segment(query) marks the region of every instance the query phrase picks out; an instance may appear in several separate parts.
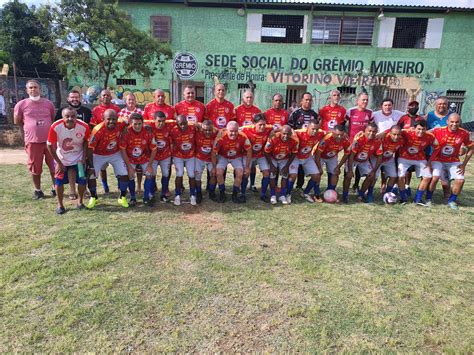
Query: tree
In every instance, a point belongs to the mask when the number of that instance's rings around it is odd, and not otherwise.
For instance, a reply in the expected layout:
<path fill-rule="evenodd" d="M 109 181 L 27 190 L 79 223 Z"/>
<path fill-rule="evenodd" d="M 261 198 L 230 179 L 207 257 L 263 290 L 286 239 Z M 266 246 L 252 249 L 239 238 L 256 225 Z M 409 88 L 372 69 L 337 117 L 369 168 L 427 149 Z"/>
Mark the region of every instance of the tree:
<path fill-rule="evenodd" d="M 42 18 L 45 23 L 52 22 L 52 41 L 43 44 L 49 47 L 50 59 L 58 58 L 63 63 L 69 65 L 69 70 L 78 71 L 94 77 L 94 73 L 99 73 L 103 80 L 103 87 L 107 88 L 110 77 L 115 73 L 122 70 L 126 74 L 135 73 L 144 77 L 151 77 L 158 69 L 162 70 L 162 64 L 171 58 L 171 50 L 168 44 L 159 42 L 148 33 L 141 31 L 133 26 L 128 17 L 127 13 L 119 8 L 117 1 L 97 0 L 63 0 L 57 5 L 49 5 L 42 8 Z M 64 50 L 55 50 L 59 44 Z"/>
<path fill-rule="evenodd" d="M 30 8 L 17 0 L 5 4 L 0 13 L 0 47 L 2 50 L 0 61 L 10 63 L 15 62 L 18 70 L 23 76 L 56 77 L 60 77 L 58 69 L 54 62 L 46 63 L 43 57 L 45 54 L 44 48 L 36 43 L 37 38 L 43 41 L 48 40 L 50 32 L 48 25 L 41 22 L 34 7 Z"/>

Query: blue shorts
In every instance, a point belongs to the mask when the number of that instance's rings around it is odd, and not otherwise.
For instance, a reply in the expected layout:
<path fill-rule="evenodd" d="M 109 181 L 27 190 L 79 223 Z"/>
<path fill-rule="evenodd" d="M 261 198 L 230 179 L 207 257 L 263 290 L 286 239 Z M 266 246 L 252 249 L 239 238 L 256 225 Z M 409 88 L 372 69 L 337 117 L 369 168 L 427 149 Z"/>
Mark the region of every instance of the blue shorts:
<path fill-rule="evenodd" d="M 86 185 L 87 181 L 85 177 L 83 178 L 79 178 L 78 165 L 76 164 L 77 165 L 69 166 L 65 166 L 65 170 L 63 173 L 63 177 L 61 178 L 58 177 L 56 173 L 55 178 L 55 184 L 56 186 L 60 186 L 69 183 L 68 175 L 68 171 L 72 169 L 75 171 L 76 175 L 76 183 L 80 185 Z"/>

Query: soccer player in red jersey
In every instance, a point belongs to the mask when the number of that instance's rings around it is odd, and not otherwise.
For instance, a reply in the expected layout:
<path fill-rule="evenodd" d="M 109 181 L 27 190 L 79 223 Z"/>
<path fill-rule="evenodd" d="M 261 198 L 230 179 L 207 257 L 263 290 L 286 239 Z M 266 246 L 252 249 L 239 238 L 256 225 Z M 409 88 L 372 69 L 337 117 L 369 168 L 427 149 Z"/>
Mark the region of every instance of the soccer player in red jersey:
<path fill-rule="evenodd" d="M 351 144 L 348 137 L 345 133 L 343 125 L 336 125 L 331 132 L 325 135 L 320 142 L 314 149 L 313 152 L 318 171 L 319 181 L 323 170 L 322 165 L 325 164 L 328 177 L 328 183 L 327 190 L 336 190 L 337 185 L 341 169 L 347 160 L 351 152 L 350 148 Z M 338 153 L 344 149 L 344 154 L 338 163 Z"/>
<path fill-rule="evenodd" d="M 195 99 L 195 88 L 189 84 L 184 87 L 183 94 L 184 100 L 183 100 L 175 105 L 175 110 L 177 115 L 185 115 L 189 123 L 199 123 L 203 121 L 205 113 L 205 108 L 204 104 L 200 102 Z"/>
<path fill-rule="evenodd" d="M 253 124 L 255 115 L 262 112 L 258 107 L 254 106 L 254 95 L 251 90 L 247 90 L 243 93 L 242 104 L 235 108 L 235 117 L 240 127 Z"/>
<path fill-rule="evenodd" d="M 276 174 L 278 169 L 282 177 L 279 201 L 285 205 L 291 203 L 291 196 L 287 195 L 287 189 L 292 189 L 298 170 L 297 168 L 291 168 L 293 160 L 294 160 L 298 151 L 298 141 L 292 137 L 292 130 L 290 126 L 285 125 L 280 132 L 277 133 L 271 138 L 267 142 L 264 149 L 265 156 L 270 167 L 270 204 L 277 204 L 276 189 Z M 290 200 L 288 202 L 288 196 Z"/>
<path fill-rule="evenodd" d="M 225 202 L 226 198 L 225 193 L 225 183 L 224 172 L 228 164 L 231 164 L 235 172 L 232 196 L 232 201 L 235 203 L 245 202 L 245 196 L 241 194 L 241 190 L 242 178 L 245 172 L 247 176 L 250 172 L 250 165 L 252 157 L 252 147 L 250 141 L 244 133 L 240 132 L 237 122 L 232 121 L 227 124 L 226 129 L 221 136 L 216 139 L 213 149 L 212 159 L 213 169 L 212 174 L 217 176 L 217 181 L 219 188 L 219 196 L 217 201 L 221 203 Z M 243 165 L 243 156 L 246 156 L 246 166 Z"/>
<path fill-rule="evenodd" d="M 376 123 L 369 123 L 365 129 L 364 134 L 356 136 L 352 144 L 351 153 L 347 161 L 346 168 L 346 173 L 343 184 L 343 202 L 348 204 L 348 198 L 349 188 L 354 168 L 359 168 L 360 175 L 366 177 L 362 186 L 358 192 L 359 198 L 368 202 L 373 202 L 373 189 L 372 185 L 374 180 L 376 171 L 375 166 L 376 162 L 375 158 L 380 152 L 380 141 L 376 139 L 377 131 L 378 129 Z"/>
<path fill-rule="evenodd" d="M 325 131 L 319 129 L 320 125 L 319 121 L 313 119 L 309 121 L 307 128 L 294 131 L 299 142 L 299 148 L 296 157 L 290 166 L 290 170 L 297 170 L 301 166 L 306 176 L 311 176 L 304 191 L 304 196 L 307 201 L 311 203 L 316 202 L 321 202 L 319 185 L 318 170 L 312 153 L 313 149 L 319 142 L 323 138 L 326 133 Z M 291 201 L 291 191 L 289 188 L 286 194 L 290 196 L 290 203 Z M 314 197 L 309 194 L 313 188 L 314 190 Z"/>
<path fill-rule="evenodd" d="M 318 114 L 321 120 L 321 129 L 325 131 L 332 131 L 336 125 L 344 125 L 346 118 L 346 110 L 344 107 L 339 105 L 341 98 L 341 94 L 339 90 L 335 89 L 330 92 L 330 98 L 329 96 L 330 103 L 320 109 Z"/>
<path fill-rule="evenodd" d="M 70 108 L 63 108 L 62 113 L 63 119 L 57 121 L 51 126 L 48 134 L 47 147 L 56 162 L 55 186 L 58 204 L 56 211 L 57 214 L 62 214 L 66 212 L 63 203 L 64 184 L 67 184 L 70 180 L 78 183 L 79 201 L 77 208 L 81 209 L 85 208 L 83 201 L 83 196 L 85 191 L 86 181 L 85 177 L 79 174 L 78 164 L 84 164 L 86 159 L 87 144 L 90 133 L 90 127 L 84 122 L 77 119 L 77 114 L 75 110 Z"/>
<path fill-rule="evenodd" d="M 205 117 L 209 119 L 213 122 L 214 126 L 220 129 L 225 128 L 230 121 L 235 120 L 234 111 L 234 105 L 230 102 L 225 99 L 226 91 L 226 87 L 222 84 L 216 84 L 214 92 L 215 98 L 209 102 L 206 106 L 206 112 Z"/>
<path fill-rule="evenodd" d="M 210 175 L 212 171 L 212 148 L 214 147 L 214 143 L 216 139 L 218 130 L 215 128 L 210 120 L 205 120 L 201 123 L 201 127 L 196 131 L 196 158 L 195 162 L 196 178 L 196 199 L 197 203 L 202 203 L 202 175 L 205 169 L 208 175 Z M 212 201 L 216 199 L 216 176 L 214 175 L 209 177 L 209 197 Z"/>
<path fill-rule="evenodd" d="M 407 113 L 404 115 L 399 119 L 397 124 L 403 129 L 408 129 L 413 127 L 414 129 L 416 122 L 417 122 L 425 119 L 417 114 L 419 109 L 419 103 L 416 101 L 410 101 L 407 108 Z"/>
<path fill-rule="evenodd" d="M 175 189 L 175 197 L 174 204 L 178 207 L 181 203 L 181 196 L 183 184 L 184 167 L 186 169 L 189 180 L 190 192 L 190 202 L 194 207 L 197 203 L 196 195 L 195 172 L 195 144 L 196 128 L 193 124 L 189 124 L 185 115 L 178 115 L 176 119 L 176 126 L 171 129 L 170 133 L 172 152 L 173 161 L 176 170 Z"/>
<path fill-rule="evenodd" d="M 112 109 L 109 109 L 104 112 L 104 121 L 95 126 L 91 133 L 88 148 L 88 161 L 93 164 L 90 175 L 90 179 L 94 179 L 98 171 L 102 170 L 104 166 L 108 163 L 113 166 L 114 172 L 119 181 L 120 197 L 118 201 L 122 207 L 127 208 L 128 204 L 126 197 L 128 182 L 128 172 L 124 161 L 121 155 L 119 145 L 122 133 L 126 125 L 124 121 L 118 121 L 116 112 Z M 91 198 L 87 206 L 89 208 L 94 208 L 97 202 L 96 184 L 92 184 L 89 188 L 91 193 Z"/>
<path fill-rule="evenodd" d="M 426 148 L 431 146 L 435 147 L 437 144 L 436 138 L 430 133 L 426 131 L 427 121 L 418 121 L 416 124 L 414 129 L 402 130 L 402 135 L 405 140 L 405 143 L 400 150 L 398 162 L 398 181 L 400 196 L 400 203 L 406 204 L 408 197 L 405 182 L 406 182 L 405 177 L 407 171 L 411 166 L 415 167 L 416 174 L 418 178 L 422 177 L 415 200 L 420 203 L 424 192 L 427 189 L 432 176 L 431 170 L 427 163 L 425 152 Z"/>
<path fill-rule="evenodd" d="M 154 102 L 147 104 L 144 108 L 144 120 L 149 121 L 154 120 L 154 116 L 155 112 L 160 111 L 164 113 L 167 119 L 174 120 L 175 116 L 175 109 L 171 106 L 165 103 L 166 96 L 164 91 L 160 89 L 156 89 L 153 94 Z"/>
<path fill-rule="evenodd" d="M 120 146 L 122 157 L 127 167 L 129 180 L 128 186 L 130 193 L 130 197 L 129 206 L 136 206 L 135 177 L 137 166 L 141 166 L 141 170 L 145 173 L 146 177 L 144 185 L 143 203 L 148 206 L 153 206 L 153 193 L 152 189 L 154 172 L 153 169 L 153 164 L 157 149 L 153 131 L 151 127 L 143 125 L 143 116 L 138 113 L 132 113 L 129 118 L 130 126 L 125 129 L 121 139 Z"/>
<path fill-rule="evenodd" d="M 266 194 L 270 181 L 269 172 L 269 166 L 264 154 L 264 147 L 273 129 L 272 125 L 266 124 L 266 117 L 261 113 L 259 113 L 254 116 L 254 124 L 249 126 L 243 126 L 241 129 L 244 134 L 248 137 L 252 146 L 252 157 L 250 179 L 252 188 L 255 187 L 255 173 L 251 171 L 255 170 L 257 164 L 263 176 L 262 179 L 262 186 L 260 199 L 265 202 L 268 202 Z M 244 175 L 242 182 L 242 190 L 244 194 L 247 187 L 248 177 Z M 244 165 L 246 165 L 246 159 L 244 156 Z"/>
<path fill-rule="evenodd" d="M 456 112 L 449 115 L 447 122 L 447 127 L 438 127 L 433 129 L 432 133 L 436 138 L 438 145 L 431 156 L 430 161 L 433 177 L 427 195 L 427 202 L 432 201 L 432 197 L 438 181 L 444 170 L 447 172 L 450 180 L 454 180 L 448 202 L 448 206 L 456 211 L 458 208 L 456 201 L 458 196 L 462 190 L 464 182 L 464 177 L 466 166 L 473 154 L 474 150 L 474 144 L 470 137 L 470 133 L 461 127 L 460 129 L 461 121 L 460 117 Z M 461 147 L 464 145 L 468 150 L 462 163 L 459 158 Z"/>
<path fill-rule="evenodd" d="M 126 106 L 120 110 L 118 114 L 118 118 L 123 120 L 124 121 L 128 124 L 130 123 L 129 118 L 132 113 L 137 113 L 143 116 L 143 110 L 138 107 L 137 106 L 136 98 L 135 98 L 134 94 L 130 93 L 125 97 L 125 102 Z"/>
<path fill-rule="evenodd" d="M 100 104 L 92 109 L 92 116 L 90 124 L 93 127 L 100 123 L 104 121 L 104 114 L 106 110 L 111 109 L 118 113 L 120 112 L 120 107 L 111 103 L 112 98 L 110 90 L 102 90 L 99 99 Z M 103 187 L 105 192 L 108 193 L 109 189 L 107 181 L 107 174 L 105 168 L 101 173 L 101 178 Z"/>
<path fill-rule="evenodd" d="M 353 141 L 358 132 L 363 132 L 367 126 L 372 120 L 372 110 L 367 109 L 368 103 L 368 94 L 362 91 L 357 97 L 357 106 L 349 109 L 346 114 L 346 119 L 348 122 L 348 127 L 349 137 L 351 141 Z"/>
<path fill-rule="evenodd" d="M 265 113 L 265 118 L 266 116 L 267 123 L 273 126 L 274 130 L 279 130 L 288 123 L 289 114 L 283 107 L 283 96 L 278 93 L 273 96 L 272 101 L 272 108 L 268 109 Z"/>

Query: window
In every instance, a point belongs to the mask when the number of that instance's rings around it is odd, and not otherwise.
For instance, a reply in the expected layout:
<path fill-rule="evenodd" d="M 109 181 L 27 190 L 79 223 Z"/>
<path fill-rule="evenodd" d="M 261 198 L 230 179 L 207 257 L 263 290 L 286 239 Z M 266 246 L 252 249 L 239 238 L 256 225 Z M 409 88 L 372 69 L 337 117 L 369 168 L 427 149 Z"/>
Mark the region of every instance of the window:
<path fill-rule="evenodd" d="M 261 42 L 268 43 L 303 43 L 304 16 L 290 15 L 262 15 Z"/>
<path fill-rule="evenodd" d="M 428 18 L 396 18 L 393 40 L 392 48 L 425 48 L 426 34 L 427 36 Z"/>
<path fill-rule="evenodd" d="M 455 112 L 461 115 L 462 108 L 464 103 L 465 91 L 457 90 L 448 90 L 446 93 L 446 97 L 448 98 L 449 106 L 450 111 Z"/>
<path fill-rule="evenodd" d="M 116 79 L 116 85 L 134 86 L 136 86 L 136 79 Z"/>
<path fill-rule="evenodd" d="M 361 45 L 371 45 L 374 25 L 374 19 L 371 17 L 346 17 L 323 16 L 319 17 L 314 17 L 312 27 L 312 43 L 317 44 L 338 44 Z"/>
<path fill-rule="evenodd" d="M 171 16 L 150 16 L 150 23 L 152 36 L 163 42 L 171 42 Z"/>
<path fill-rule="evenodd" d="M 387 96 L 393 100 L 393 109 L 405 112 L 407 108 L 409 100 L 408 92 L 404 89 L 388 89 L 388 94 Z"/>

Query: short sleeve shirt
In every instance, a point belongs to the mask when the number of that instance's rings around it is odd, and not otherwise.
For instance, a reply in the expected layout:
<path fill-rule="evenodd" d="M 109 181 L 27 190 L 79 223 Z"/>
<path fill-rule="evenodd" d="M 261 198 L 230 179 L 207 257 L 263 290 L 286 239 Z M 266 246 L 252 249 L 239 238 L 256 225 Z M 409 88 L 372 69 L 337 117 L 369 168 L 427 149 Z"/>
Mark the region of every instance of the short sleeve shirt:
<path fill-rule="evenodd" d="M 55 113 L 55 109 L 53 103 L 45 98 L 40 98 L 37 102 L 28 98 L 22 100 L 15 105 L 14 111 L 14 115 L 20 117 L 23 123 L 24 135 L 25 144 L 32 143 L 44 143 L 47 141 L 49 130 L 52 124 Z"/>

